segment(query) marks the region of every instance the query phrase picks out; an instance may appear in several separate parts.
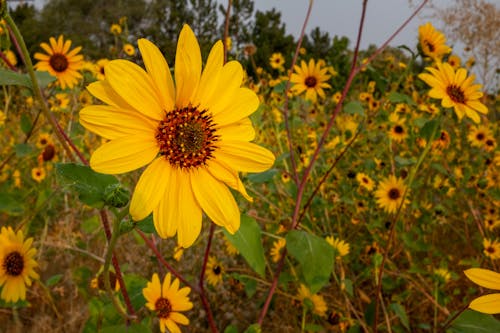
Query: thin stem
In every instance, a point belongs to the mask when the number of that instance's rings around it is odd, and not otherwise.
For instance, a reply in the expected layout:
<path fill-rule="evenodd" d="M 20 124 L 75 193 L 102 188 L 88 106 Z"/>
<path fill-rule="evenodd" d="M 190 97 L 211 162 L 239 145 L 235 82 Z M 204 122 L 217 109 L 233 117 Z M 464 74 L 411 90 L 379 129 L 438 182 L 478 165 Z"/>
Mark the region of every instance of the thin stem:
<path fill-rule="evenodd" d="M 17 68 L 13 65 L 11 63 L 4 53 L 0 50 L 0 57 L 9 68 L 10 69 L 15 72 L 17 71 Z"/>
<path fill-rule="evenodd" d="M 187 280 L 166 261 L 162 256 L 153 240 L 148 237 L 141 230 L 135 229 L 135 230 L 141 237 L 145 242 L 148 247 L 152 250 L 156 257 L 159 262 L 166 268 L 177 278 L 182 282 L 191 288 L 195 293 L 201 293 L 197 285 L 193 284 Z"/>
<path fill-rule="evenodd" d="M 200 274 L 199 281 L 199 294 L 202 304 L 204 308 L 207 313 L 207 318 L 212 332 L 217 333 L 218 331 L 213 316 L 210 305 L 207 298 L 204 287 L 204 278 L 210 250 L 215 228 L 215 224 L 212 222 L 210 222 L 210 227 L 208 240 L 204 255 L 202 267 Z"/>
<path fill-rule="evenodd" d="M 445 333 L 449 327 L 453 322 L 456 319 L 466 310 L 468 309 L 469 305 L 469 304 L 464 305 L 459 311 L 443 324 L 442 329 L 441 327 L 440 332 Z"/>
<path fill-rule="evenodd" d="M 300 35 L 292 61 L 290 68 L 289 75 L 286 85 L 284 93 L 285 100 L 284 101 L 284 120 L 287 136 L 288 146 L 289 150 L 292 174 L 295 184 L 299 184 L 299 179 L 297 171 L 297 167 L 295 159 L 294 152 L 292 137 L 289 120 L 289 111 L 288 107 L 289 103 L 289 98 L 288 94 L 290 89 L 291 81 L 291 76 L 293 72 L 295 64 L 296 64 L 303 38 L 305 34 L 305 30 L 312 10 L 313 4 L 313 0 L 310 0 L 308 9 L 302 28 Z"/>
<path fill-rule="evenodd" d="M 46 104 L 44 99 L 34 71 L 32 62 L 30 56 L 23 38 L 17 26 L 9 14 L 5 15 L 5 19 L 11 30 L 14 37 L 13 39 L 17 41 L 15 44 L 19 46 L 24 59 L 25 65 L 33 85 L 33 91 L 36 97 L 40 101 L 42 108 L 42 110 L 53 128 L 56 134 L 56 135 L 71 161 L 75 161 L 74 157 L 70 148 L 67 144 L 65 139 L 61 132 L 56 120 Z"/>

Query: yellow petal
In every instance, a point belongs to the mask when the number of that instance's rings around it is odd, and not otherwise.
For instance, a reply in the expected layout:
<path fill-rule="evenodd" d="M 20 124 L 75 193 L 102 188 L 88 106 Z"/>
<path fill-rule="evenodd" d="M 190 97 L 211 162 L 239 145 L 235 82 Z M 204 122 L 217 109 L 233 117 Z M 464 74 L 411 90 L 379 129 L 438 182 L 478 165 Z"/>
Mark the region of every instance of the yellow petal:
<path fill-rule="evenodd" d="M 257 110 L 259 104 L 259 100 L 256 94 L 252 90 L 245 88 L 239 88 L 234 95 L 226 97 L 231 98 L 231 102 L 222 109 L 218 109 L 218 106 L 211 109 L 213 113 L 213 118 L 215 123 L 220 126 L 224 126 L 238 121 L 248 116 Z"/>
<path fill-rule="evenodd" d="M 96 150 L 91 156 L 90 165 L 95 171 L 107 174 L 118 174 L 131 171 L 146 165 L 154 159 L 158 153 L 159 149 L 156 140 L 153 136 L 136 135 L 134 136 L 120 138 L 106 143 Z"/>
<path fill-rule="evenodd" d="M 207 109 L 214 103 L 213 99 L 217 99 L 219 95 L 217 88 L 221 71 L 223 67 L 224 54 L 223 53 L 223 45 L 221 41 L 218 41 L 212 48 L 209 55 L 204 69 L 202 73 L 198 90 L 193 100 L 193 104 L 199 104 L 201 109 Z"/>
<path fill-rule="evenodd" d="M 219 144 L 220 149 L 216 151 L 216 159 L 220 159 L 224 163 L 231 166 L 235 170 L 247 172 L 262 172 L 268 169 L 273 165 L 275 158 L 273 154 L 268 150 L 255 144 L 247 142 L 224 141 Z"/>
<path fill-rule="evenodd" d="M 84 108 L 80 111 L 79 118 L 80 123 L 87 129 L 107 139 L 114 139 L 125 136 L 146 133 L 150 133 L 153 137 L 155 134 L 156 127 L 152 121 L 134 110 L 120 109 L 114 106 L 102 105 L 92 105 Z"/>
<path fill-rule="evenodd" d="M 464 274 L 473 282 L 481 286 L 489 289 L 500 290 L 500 273 L 495 272 L 490 270 L 479 268 L 472 268 L 464 271 Z"/>
<path fill-rule="evenodd" d="M 170 333 L 181 333 L 181 331 L 179 327 L 172 319 L 169 318 L 165 320 L 165 324 L 169 332 Z"/>
<path fill-rule="evenodd" d="M 107 104 L 115 106 L 122 109 L 134 109 L 128 103 L 115 92 L 108 82 L 104 80 L 105 81 L 97 81 L 92 83 L 87 86 L 87 90 L 95 97 Z"/>
<path fill-rule="evenodd" d="M 220 75 L 215 92 L 211 99 L 207 100 L 206 102 L 210 112 L 217 114 L 231 107 L 235 101 L 243 79 L 243 71 L 241 65 L 235 61 L 227 62 L 220 71 Z"/>
<path fill-rule="evenodd" d="M 251 121 L 248 117 L 246 117 L 236 123 L 231 124 L 223 127 L 217 128 L 216 133 L 220 136 L 222 140 L 235 141 L 252 141 L 255 137 L 255 131 Z"/>
<path fill-rule="evenodd" d="M 213 177 L 223 182 L 230 187 L 240 192 L 248 201 L 252 202 L 253 200 L 247 193 L 245 188 L 238 175 L 237 171 L 233 170 L 228 166 L 219 160 L 210 160 L 207 164 L 207 169 Z"/>
<path fill-rule="evenodd" d="M 240 223 L 240 214 L 239 209 L 233 196 L 230 191 L 224 183 L 216 179 L 204 169 L 200 168 L 191 173 L 191 185 L 197 201 L 211 220 L 218 225 L 226 227 L 229 232 L 233 234 L 239 229 Z"/>
<path fill-rule="evenodd" d="M 179 177 L 175 176 L 176 170 L 170 167 L 168 178 L 169 176 L 169 186 L 165 189 L 164 196 L 160 201 L 153 213 L 153 219 L 155 227 L 161 238 L 173 237 L 177 231 L 178 225 L 176 217 L 178 195 L 177 193 L 179 188 L 178 181 Z"/>
<path fill-rule="evenodd" d="M 165 112 L 162 107 L 160 99 L 155 91 L 157 91 L 151 79 L 143 69 L 137 65 L 129 61 L 120 59 L 110 61 L 105 68 L 106 79 L 117 94 L 121 96 L 124 100 L 136 110 L 153 119 L 162 120 Z"/>
<path fill-rule="evenodd" d="M 187 107 L 192 100 L 193 95 L 197 90 L 201 75 L 202 63 L 200 48 L 197 40 L 193 32 L 189 26 L 186 23 L 181 31 L 177 45 L 175 68 L 176 100 L 176 106 L 179 108 Z"/>
<path fill-rule="evenodd" d="M 187 317 L 180 313 L 176 312 L 172 312 L 170 315 L 170 318 L 174 321 L 178 323 L 183 325 L 187 325 L 189 324 L 189 320 Z M 174 309 L 173 309 L 174 311 L 176 310 Z"/>
<path fill-rule="evenodd" d="M 160 201 L 163 197 L 167 186 L 169 185 L 170 165 L 165 159 L 160 156 L 151 163 L 142 174 L 136 185 L 130 204 L 130 213 L 134 221 L 139 221 L 145 218 L 158 206 Z"/>
<path fill-rule="evenodd" d="M 148 73 L 151 77 L 156 86 L 158 95 L 162 103 L 163 109 L 169 111 L 174 109 L 174 104 L 175 95 L 174 84 L 168 64 L 166 60 L 156 45 L 145 39 L 142 38 L 138 40 L 138 46 L 140 50 L 144 64 Z"/>
<path fill-rule="evenodd" d="M 188 174 L 182 170 L 177 173 L 179 183 L 178 196 L 176 204 L 177 208 L 177 214 L 178 228 L 177 232 L 179 245 L 186 248 L 192 245 L 199 235 L 201 230 L 202 214 L 201 208 L 195 199 Z"/>
<path fill-rule="evenodd" d="M 496 293 L 495 294 L 491 294 L 479 297 L 475 299 L 470 303 L 469 308 L 473 309 L 473 310 L 488 314 L 496 314 L 500 313 L 500 294 Z"/>

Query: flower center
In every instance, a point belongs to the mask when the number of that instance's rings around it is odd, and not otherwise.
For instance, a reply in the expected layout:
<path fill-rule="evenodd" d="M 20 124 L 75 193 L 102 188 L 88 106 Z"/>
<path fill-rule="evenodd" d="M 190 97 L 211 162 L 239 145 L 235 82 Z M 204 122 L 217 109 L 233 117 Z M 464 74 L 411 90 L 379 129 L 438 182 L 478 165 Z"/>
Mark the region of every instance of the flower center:
<path fill-rule="evenodd" d="M 402 134 L 404 131 L 402 126 L 398 125 L 397 124 L 394 128 L 395 133 L 400 134 Z"/>
<path fill-rule="evenodd" d="M 396 199 L 400 198 L 400 193 L 398 189 L 392 188 L 394 189 L 390 189 L 390 191 L 388 193 L 389 198 L 393 200 L 398 200 Z"/>
<path fill-rule="evenodd" d="M 310 88 L 311 88 L 315 87 L 317 83 L 317 79 L 313 76 L 308 76 L 305 80 L 305 85 Z"/>
<path fill-rule="evenodd" d="M 160 121 L 156 137 L 158 143 L 160 147 L 160 154 L 164 156 L 172 166 L 183 169 L 188 169 L 204 165 L 208 159 L 212 157 L 213 152 L 217 147 L 215 144 L 218 139 L 212 118 L 205 110 L 200 110 L 195 107 L 189 106 L 184 108 L 171 111 L 166 113 L 164 120 Z"/>
<path fill-rule="evenodd" d="M 427 40 L 425 40 L 424 43 L 426 45 L 430 52 L 434 52 L 435 51 L 435 47 L 434 44 L 433 44 Z"/>
<path fill-rule="evenodd" d="M 15 251 L 14 251 L 10 253 L 4 258 L 3 267 L 7 275 L 14 276 L 18 276 L 23 272 L 24 266 L 24 261 L 23 257 L 19 252 Z"/>
<path fill-rule="evenodd" d="M 453 102 L 458 103 L 465 104 L 466 101 L 464 91 L 459 87 L 453 84 L 454 85 L 449 85 L 446 90 L 447 93 Z"/>
<path fill-rule="evenodd" d="M 220 275 L 222 270 L 220 266 L 218 265 L 217 265 L 213 267 L 213 273 L 216 275 Z"/>
<path fill-rule="evenodd" d="M 49 62 L 51 67 L 57 72 L 64 72 L 68 67 L 69 63 L 67 58 L 65 55 L 58 53 L 54 53 L 50 58 Z"/>
<path fill-rule="evenodd" d="M 485 249 L 487 251 L 485 252 L 491 253 L 495 253 L 495 251 L 494 247 L 490 246 Z"/>
<path fill-rule="evenodd" d="M 155 303 L 155 309 L 159 318 L 167 319 L 169 316 L 172 310 L 172 306 L 169 300 L 165 298 L 161 297 Z"/>
<path fill-rule="evenodd" d="M 478 141 L 482 141 L 485 137 L 486 136 L 482 133 L 478 133 L 476 136 L 476 138 Z"/>

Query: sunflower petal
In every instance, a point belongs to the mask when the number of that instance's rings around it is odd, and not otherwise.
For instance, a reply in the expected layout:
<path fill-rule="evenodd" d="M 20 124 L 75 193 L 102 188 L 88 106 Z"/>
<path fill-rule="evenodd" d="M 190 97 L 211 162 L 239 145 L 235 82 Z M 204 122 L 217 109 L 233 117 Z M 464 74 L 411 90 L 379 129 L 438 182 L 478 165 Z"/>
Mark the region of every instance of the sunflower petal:
<path fill-rule="evenodd" d="M 262 172 L 270 168 L 274 164 L 275 156 L 268 150 L 255 144 L 247 142 L 229 141 L 224 141 L 219 144 L 220 148 L 216 153 L 216 158 L 221 160 L 224 163 L 239 171 L 250 172 Z"/>
<path fill-rule="evenodd" d="M 488 314 L 496 314 L 500 313 L 500 294 L 496 293 L 482 296 L 475 299 L 469 304 L 469 308 L 470 308 L 476 311 Z"/>
<path fill-rule="evenodd" d="M 179 108 L 187 107 L 192 100 L 193 95 L 197 90 L 200 79 L 202 66 L 201 51 L 197 40 L 192 30 L 188 25 L 184 25 L 181 31 L 177 45 L 175 68 L 176 98 L 176 106 Z"/>
<path fill-rule="evenodd" d="M 500 290 L 500 273 L 495 272 L 490 270 L 479 268 L 472 268 L 464 271 L 464 273 L 467 277 L 469 279 L 473 282 L 481 286 L 489 289 Z"/>

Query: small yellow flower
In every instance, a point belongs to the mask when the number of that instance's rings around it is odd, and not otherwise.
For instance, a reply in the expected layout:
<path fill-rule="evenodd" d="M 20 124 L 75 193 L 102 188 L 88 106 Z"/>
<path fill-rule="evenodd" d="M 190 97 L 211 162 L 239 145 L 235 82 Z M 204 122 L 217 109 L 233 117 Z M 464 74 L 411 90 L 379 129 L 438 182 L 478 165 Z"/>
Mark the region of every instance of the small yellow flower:
<path fill-rule="evenodd" d="M 223 281 L 223 275 L 224 269 L 222 265 L 215 257 L 211 256 L 208 260 L 205 271 L 207 282 L 214 287 Z"/>
<path fill-rule="evenodd" d="M 467 277 L 473 282 L 485 288 L 496 290 L 500 290 L 500 274 L 496 272 L 490 270 L 479 268 L 472 268 L 465 271 L 464 272 Z M 469 308 L 470 308 L 476 311 L 488 314 L 496 314 L 500 313 L 500 293 L 495 293 L 482 296 L 475 299 L 469 304 Z"/>
<path fill-rule="evenodd" d="M 281 257 L 284 247 L 285 249 L 286 243 L 286 239 L 284 238 L 280 238 L 274 242 L 270 252 L 271 256 L 273 262 L 278 262 Z"/>
<path fill-rule="evenodd" d="M 427 22 L 426 24 L 419 27 L 419 36 L 420 46 L 424 55 L 425 55 L 435 60 L 440 60 L 442 57 L 444 55 L 451 52 L 451 48 L 446 45 L 446 39 L 444 34 L 434 28 L 430 22 Z"/>
<path fill-rule="evenodd" d="M 318 96 L 324 99 L 325 94 L 323 89 L 332 88 L 326 81 L 330 80 L 331 75 L 327 73 L 327 69 L 321 66 L 319 62 L 316 64 L 312 58 L 307 65 L 306 61 L 301 61 L 301 66 L 295 65 L 294 72 L 291 77 L 291 82 L 294 83 L 291 91 L 298 95 L 305 92 L 305 98 L 314 102 L 316 102 Z"/>
<path fill-rule="evenodd" d="M 358 181 L 359 185 L 365 188 L 369 191 L 371 192 L 373 189 L 375 185 L 374 181 L 368 176 L 366 174 L 362 173 L 357 173 L 356 176 L 356 180 Z"/>
<path fill-rule="evenodd" d="M 172 280 L 171 274 L 167 273 L 161 284 L 158 274 L 154 273 L 151 280 L 143 290 L 143 294 L 147 302 L 146 307 L 152 311 L 156 312 L 157 316 L 160 321 L 160 331 L 163 333 L 167 330 L 171 333 L 180 333 L 181 331 L 178 325 L 189 325 L 189 319 L 179 312 L 187 311 L 193 308 L 193 305 L 187 296 L 192 290 L 188 287 L 179 288 L 180 283 L 178 279 Z"/>
<path fill-rule="evenodd" d="M 403 203 L 403 195 L 407 188 L 402 179 L 392 175 L 379 182 L 378 188 L 375 192 L 375 196 L 377 200 L 377 204 L 385 211 L 389 213 L 396 213 L 401 204 L 403 209 L 410 201 L 406 198 Z"/>
<path fill-rule="evenodd" d="M 332 236 L 326 236 L 326 241 L 334 248 L 336 256 L 338 259 L 347 255 L 350 251 L 350 245 L 342 240 L 338 238 L 336 238 Z"/>
<path fill-rule="evenodd" d="M 120 35 L 122 33 L 122 29 L 120 25 L 118 24 L 112 24 L 110 28 L 110 32 L 115 35 Z"/>
<path fill-rule="evenodd" d="M 285 70 L 283 66 L 285 62 L 285 60 L 282 54 L 280 53 L 273 53 L 269 59 L 270 64 L 273 69 Z"/>
<path fill-rule="evenodd" d="M 10 227 L 2 227 L 0 233 L 0 287 L 2 287 L 0 298 L 8 302 L 15 302 L 26 299 L 26 286 L 31 286 L 33 280 L 37 280 L 39 276 L 34 269 L 38 265 L 34 258 L 37 249 L 32 248 L 33 238 L 24 239 L 23 233 L 20 229 L 17 233 Z"/>
<path fill-rule="evenodd" d="M 32 169 L 31 173 L 33 180 L 34 180 L 39 183 L 43 181 L 45 179 L 46 175 L 45 169 L 42 167 L 36 167 Z"/>
<path fill-rule="evenodd" d="M 0 126 L 3 126 L 5 123 L 6 117 L 4 112 L 2 111 L 0 111 Z"/>
<path fill-rule="evenodd" d="M 174 248 L 174 252 L 173 257 L 176 261 L 180 261 L 180 260 L 182 257 L 184 250 L 184 248 L 182 246 L 178 245 Z"/>
<path fill-rule="evenodd" d="M 123 46 L 123 51 L 129 56 L 134 56 L 136 51 L 133 45 L 128 43 L 125 43 Z"/>
<path fill-rule="evenodd" d="M 483 252 L 485 255 L 493 260 L 500 259 L 500 243 L 496 240 L 485 239 L 487 238 L 483 239 L 483 245 L 484 249 Z"/>
<path fill-rule="evenodd" d="M 301 284 L 300 285 L 298 293 L 298 299 L 302 302 L 307 299 L 311 301 L 313 306 L 313 313 L 317 315 L 322 317 L 326 316 L 326 311 L 327 313 L 328 308 L 324 299 L 321 295 L 316 294 L 312 294 L 308 288 L 305 285 Z"/>

